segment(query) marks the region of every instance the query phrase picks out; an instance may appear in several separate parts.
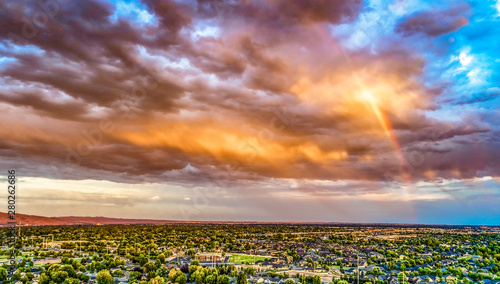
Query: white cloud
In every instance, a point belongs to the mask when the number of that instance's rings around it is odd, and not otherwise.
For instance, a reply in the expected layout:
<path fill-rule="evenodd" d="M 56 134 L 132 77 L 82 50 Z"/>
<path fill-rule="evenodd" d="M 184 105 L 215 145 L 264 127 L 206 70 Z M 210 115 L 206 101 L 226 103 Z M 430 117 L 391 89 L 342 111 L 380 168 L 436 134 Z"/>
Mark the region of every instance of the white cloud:
<path fill-rule="evenodd" d="M 204 25 L 200 25 L 193 31 L 195 32 L 190 33 L 191 37 L 195 39 L 202 37 L 219 37 L 220 35 L 220 28 L 216 27 L 217 26 Z"/>
<path fill-rule="evenodd" d="M 423 10 L 428 8 L 428 4 L 418 0 L 408 0 L 404 1 L 393 1 L 395 2 L 389 5 L 389 9 L 390 11 L 398 16 L 402 16 L 413 13 L 418 10 Z"/>
<path fill-rule="evenodd" d="M 469 78 L 470 84 L 477 85 L 484 84 L 486 83 L 485 78 L 488 72 L 487 71 L 480 68 L 475 68 L 473 69 L 467 73 L 467 77 Z"/>
<path fill-rule="evenodd" d="M 467 50 L 463 50 L 465 51 L 460 52 L 459 57 L 459 62 L 460 62 L 463 67 L 464 65 L 464 67 L 468 65 L 472 62 L 473 58 L 473 56 L 469 54 L 470 48 Z"/>
<path fill-rule="evenodd" d="M 414 0 L 408 1 L 397 1 L 397 4 L 392 1 L 379 0 L 369 1 L 369 9 L 359 15 L 358 19 L 353 23 L 331 26 L 332 34 L 345 38 L 341 43 L 347 50 L 356 50 L 368 47 L 374 50 L 378 41 L 385 35 L 391 35 L 395 25 L 400 17 L 414 12 L 425 7 L 424 4 Z"/>
<path fill-rule="evenodd" d="M 141 10 L 138 14 L 138 18 L 141 22 L 145 23 L 149 23 L 153 20 L 154 16 L 155 15 L 150 14 L 146 11 L 145 10 Z"/>
<path fill-rule="evenodd" d="M 11 63 L 16 61 L 17 59 L 10 57 L 0 57 L 0 64 L 7 63 Z"/>
<path fill-rule="evenodd" d="M 150 14 L 148 11 L 143 8 L 138 6 L 137 4 L 132 2 L 129 3 L 121 1 L 116 3 L 116 9 L 115 14 L 111 18 L 116 21 L 120 17 L 132 18 L 136 22 L 144 24 L 152 24 L 155 19 L 154 14 Z"/>

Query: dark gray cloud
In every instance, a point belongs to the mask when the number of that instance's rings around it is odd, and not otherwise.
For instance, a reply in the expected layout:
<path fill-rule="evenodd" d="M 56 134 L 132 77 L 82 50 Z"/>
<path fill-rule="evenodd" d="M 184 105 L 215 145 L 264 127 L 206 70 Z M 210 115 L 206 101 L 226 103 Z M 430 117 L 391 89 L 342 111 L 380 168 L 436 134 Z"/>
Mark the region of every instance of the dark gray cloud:
<path fill-rule="evenodd" d="M 468 24 L 469 10 L 469 5 L 465 3 L 461 3 L 445 10 L 434 10 L 418 12 L 403 19 L 399 22 L 395 28 L 395 32 L 401 33 L 405 36 L 410 36 L 414 34 L 422 33 L 428 36 L 434 37 L 453 32 Z"/>
<path fill-rule="evenodd" d="M 352 179 L 376 181 L 398 180 L 404 173 L 405 162 L 411 164 L 411 178 L 424 179 L 430 172 L 443 177 L 459 176 L 470 177 L 497 173 L 496 143 L 474 146 L 475 135 L 489 135 L 491 128 L 477 120 L 448 123 L 429 118 L 424 112 L 439 109 L 436 99 L 442 90 L 425 85 L 421 78 L 427 63 L 422 55 L 408 48 L 403 38 L 391 37 L 375 52 L 367 48 L 348 55 L 339 52 L 332 44 L 339 39 L 329 33 L 329 26 L 355 21 L 363 6 L 362 1 L 250 1 L 236 2 L 200 0 L 192 5 L 173 1 L 143 1 L 143 5 L 154 17 L 154 22 L 139 24 L 126 17 L 114 18 L 115 6 L 102 1 L 58 2 L 57 11 L 44 22 L 35 17 L 43 10 L 36 1 L 0 4 L 0 55 L 13 60 L 1 63 L 0 71 L 2 86 L 0 93 L 1 118 L 8 123 L 1 133 L 0 154 L 30 175 L 69 179 L 101 179 L 124 182 L 163 181 L 191 186 L 213 184 L 222 187 L 236 187 L 243 184 L 282 178 L 337 180 Z M 453 31 L 463 25 L 468 7 L 457 6 L 448 11 L 419 12 L 400 21 L 396 30 L 404 35 L 420 33 L 433 37 Z M 335 190 L 305 183 L 298 185 L 298 189 L 318 192 Z M 466 159 L 485 149 L 492 155 L 480 155 L 472 162 L 466 163 Z M 415 152 L 425 156 L 424 162 L 414 165 L 412 158 Z M 363 182 L 359 187 L 352 186 L 353 192 L 373 189 Z M 444 20 L 440 23 L 436 18 L 444 15 Z M 481 99 L 473 97 L 468 103 Z"/>

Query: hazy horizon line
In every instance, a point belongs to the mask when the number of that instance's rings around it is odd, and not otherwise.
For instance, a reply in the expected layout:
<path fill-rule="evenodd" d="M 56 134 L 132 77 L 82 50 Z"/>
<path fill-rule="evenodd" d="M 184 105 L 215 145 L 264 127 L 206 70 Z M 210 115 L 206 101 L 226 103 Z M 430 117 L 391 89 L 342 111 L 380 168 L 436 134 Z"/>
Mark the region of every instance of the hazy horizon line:
<path fill-rule="evenodd" d="M 388 222 L 365 222 L 327 221 L 265 221 L 249 220 L 245 221 L 223 220 L 187 220 L 165 219 L 143 218 L 110 217 L 106 216 L 88 216 L 90 215 L 82 216 L 50 216 L 26 214 L 22 213 L 17 213 L 16 216 L 32 216 L 48 218 L 92 218 L 96 219 L 98 218 L 122 220 L 156 221 L 159 222 L 184 223 L 210 223 L 253 224 L 321 224 L 344 225 L 376 225 L 381 226 L 385 225 L 416 226 L 433 226 L 440 227 L 438 226 L 457 227 L 499 227 L 500 224 L 492 224 L 488 225 L 484 224 L 448 224 L 426 223 L 410 223 Z M 6 213 L 0 211 L 0 214 L 8 214 Z M 105 224 L 109 226 L 113 224 Z"/>

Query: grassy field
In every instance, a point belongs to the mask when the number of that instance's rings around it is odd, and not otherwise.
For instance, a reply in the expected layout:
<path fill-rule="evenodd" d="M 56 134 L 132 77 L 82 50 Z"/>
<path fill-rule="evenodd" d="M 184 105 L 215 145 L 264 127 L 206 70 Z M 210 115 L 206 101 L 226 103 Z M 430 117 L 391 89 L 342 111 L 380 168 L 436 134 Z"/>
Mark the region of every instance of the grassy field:
<path fill-rule="evenodd" d="M 269 257 L 260 256 L 244 255 L 240 255 L 236 254 L 231 256 L 230 255 L 229 262 L 236 263 L 242 263 L 247 262 L 253 264 L 255 260 L 256 261 L 265 260 L 269 259 Z"/>
<path fill-rule="evenodd" d="M 10 256 L 8 255 L 0 255 L 0 260 L 4 260 L 9 259 Z M 19 256 L 16 256 L 17 259 L 29 257 L 24 254 L 23 254 Z"/>

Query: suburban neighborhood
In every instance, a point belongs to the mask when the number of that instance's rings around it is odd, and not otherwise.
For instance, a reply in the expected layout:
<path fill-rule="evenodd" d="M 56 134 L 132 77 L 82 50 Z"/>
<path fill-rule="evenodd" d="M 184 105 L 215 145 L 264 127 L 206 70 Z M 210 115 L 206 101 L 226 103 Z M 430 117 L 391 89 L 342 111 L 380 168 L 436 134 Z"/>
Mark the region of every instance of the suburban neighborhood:
<path fill-rule="evenodd" d="M 125 284 L 129 283 L 150 284 L 177 283 L 216 284 L 276 283 L 281 284 L 306 283 L 319 284 L 371 283 L 375 284 L 418 283 L 500 283 L 500 236 L 498 228 L 486 227 L 453 227 L 365 225 L 270 224 L 173 224 L 164 226 L 144 225 L 117 225 L 95 226 L 22 227 L 18 230 L 15 271 L 9 271 L 8 258 L 13 249 L 2 243 L 0 261 L 0 279 L 1 283 L 35 284 L 72 283 Z"/>

